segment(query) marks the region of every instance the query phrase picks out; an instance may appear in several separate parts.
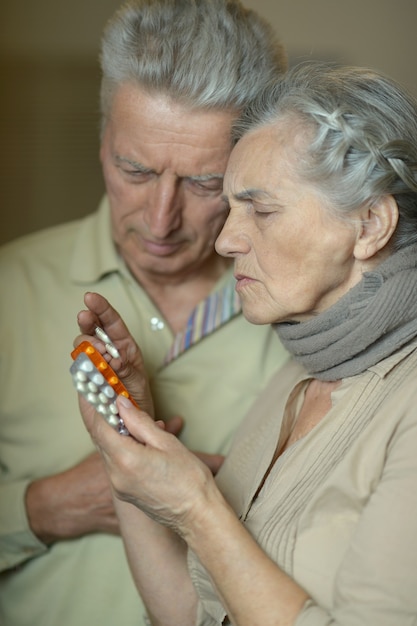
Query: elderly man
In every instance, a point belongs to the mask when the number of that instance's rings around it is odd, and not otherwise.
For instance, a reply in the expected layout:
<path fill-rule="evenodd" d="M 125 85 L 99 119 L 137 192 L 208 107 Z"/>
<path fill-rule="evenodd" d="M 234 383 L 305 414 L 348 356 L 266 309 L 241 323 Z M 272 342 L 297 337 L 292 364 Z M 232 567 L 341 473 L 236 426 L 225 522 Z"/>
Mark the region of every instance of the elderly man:
<path fill-rule="evenodd" d="M 101 460 L 83 427 L 68 370 L 75 318 L 86 291 L 98 291 L 120 311 L 142 350 L 155 401 L 156 417 L 167 421 L 179 414 L 186 422 L 180 437 L 189 448 L 220 454 L 227 452 L 232 433 L 259 391 L 287 356 L 270 329 L 251 326 L 242 318 L 230 261 L 215 254 L 214 242 L 226 218 L 227 208 L 222 196 L 222 180 L 231 147 L 231 125 L 241 109 L 270 78 L 285 70 L 285 53 L 267 23 L 237 2 L 224 0 L 198 1 L 140 0 L 123 6 L 105 28 L 102 47 L 102 137 L 100 155 L 107 192 L 97 212 L 79 221 L 50 229 L 5 246 L 0 253 L 1 297 L 1 417 L 0 458 L 2 470 L 0 528 L 1 564 L 0 621 L 3 626 L 105 626 L 142 624 L 144 612 L 128 570 L 107 479 Z"/>

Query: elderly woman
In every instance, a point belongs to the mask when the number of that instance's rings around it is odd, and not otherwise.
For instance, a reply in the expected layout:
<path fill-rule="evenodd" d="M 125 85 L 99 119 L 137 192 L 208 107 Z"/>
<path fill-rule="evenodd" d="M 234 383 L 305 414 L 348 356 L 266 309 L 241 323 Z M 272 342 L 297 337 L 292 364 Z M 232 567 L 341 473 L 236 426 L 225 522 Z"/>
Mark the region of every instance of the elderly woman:
<path fill-rule="evenodd" d="M 154 422 L 138 349 L 115 310 L 97 294 L 86 295 L 87 310 L 78 315 L 82 341 L 99 324 L 113 338 L 122 358 L 107 357 L 150 417 L 123 398 L 118 399 L 119 412 L 132 436 L 123 438 L 82 400 L 81 405 L 87 427 L 103 455 L 110 475 L 131 570 L 148 608 L 151 624 L 169 626 L 232 624 L 243 626 L 410 626 L 417 623 L 417 106 L 398 85 L 380 74 L 362 69 L 328 67 L 310 63 L 291 70 L 285 78 L 262 94 L 242 118 L 223 186 L 231 211 L 217 242 L 218 253 L 235 259 L 236 286 L 246 318 L 256 324 L 272 324 L 293 358 L 268 386 L 237 433 L 232 450 L 214 479 L 206 466 L 158 422 Z M 104 353 L 104 345 L 93 338 L 93 343 Z"/>

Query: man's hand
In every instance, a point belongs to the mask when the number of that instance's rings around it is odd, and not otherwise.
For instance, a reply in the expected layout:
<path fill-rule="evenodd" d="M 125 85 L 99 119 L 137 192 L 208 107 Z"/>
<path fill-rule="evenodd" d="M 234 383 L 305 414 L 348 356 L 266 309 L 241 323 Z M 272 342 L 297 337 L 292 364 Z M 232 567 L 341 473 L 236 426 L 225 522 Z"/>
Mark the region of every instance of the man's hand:
<path fill-rule="evenodd" d="M 88 291 L 83 299 L 88 309 L 79 312 L 77 319 L 81 334 L 73 340 L 75 348 L 83 341 L 89 341 L 100 352 L 120 378 L 142 410 L 154 416 L 153 403 L 149 388 L 148 380 L 141 352 L 139 347 L 118 313 L 102 295 Z M 115 358 L 106 351 L 105 343 L 96 337 L 95 331 L 96 327 L 101 328 L 108 335 L 121 358 Z M 84 415 L 84 410 L 88 411 L 85 404 L 81 403 L 81 411 L 86 422 L 87 429 L 89 425 L 89 415 Z"/>
<path fill-rule="evenodd" d="M 104 465 L 99 453 L 95 452 L 74 467 L 59 474 L 36 480 L 29 485 L 26 494 L 26 505 L 28 518 L 32 531 L 43 543 L 48 544 L 61 540 L 75 538 L 87 534 L 99 532 L 113 534 L 119 534 L 119 524 L 114 510 L 111 489 Z"/>

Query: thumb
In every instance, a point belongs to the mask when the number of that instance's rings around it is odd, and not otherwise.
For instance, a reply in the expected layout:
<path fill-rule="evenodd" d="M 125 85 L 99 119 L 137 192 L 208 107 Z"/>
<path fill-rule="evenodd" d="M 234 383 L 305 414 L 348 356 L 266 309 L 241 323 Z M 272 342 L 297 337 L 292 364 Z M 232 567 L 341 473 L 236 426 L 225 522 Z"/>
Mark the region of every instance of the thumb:
<path fill-rule="evenodd" d="M 150 445 L 154 447 L 161 447 L 158 444 L 161 434 L 166 436 L 165 429 L 162 429 L 160 424 L 155 422 L 147 413 L 135 407 L 131 401 L 125 395 L 119 395 L 116 400 L 118 411 L 130 434 L 136 441 L 145 445 Z"/>

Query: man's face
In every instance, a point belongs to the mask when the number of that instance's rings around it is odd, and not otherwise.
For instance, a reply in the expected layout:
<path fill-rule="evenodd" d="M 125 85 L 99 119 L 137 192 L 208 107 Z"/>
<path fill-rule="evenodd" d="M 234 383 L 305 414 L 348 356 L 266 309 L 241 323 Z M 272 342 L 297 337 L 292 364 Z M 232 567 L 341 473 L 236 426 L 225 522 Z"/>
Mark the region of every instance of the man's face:
<path fill-rule="evenodd" d="M 223 177 L 230 151 L 230 128 L 234 117 L 232 112 L 191 110 L 161 94 L 151 95 L 132 85 L 123 85 L 116 92 L 103 137 L 100 154 L 107 191 L 110 200 L 113 238 L 121 254 L 133 275 L 142 283 L 154 281 L 175 283 L 218 265 L 219 259 L 214 249 L 214 242 L 226 219 L 226 207 L 222 197 Z"/>

